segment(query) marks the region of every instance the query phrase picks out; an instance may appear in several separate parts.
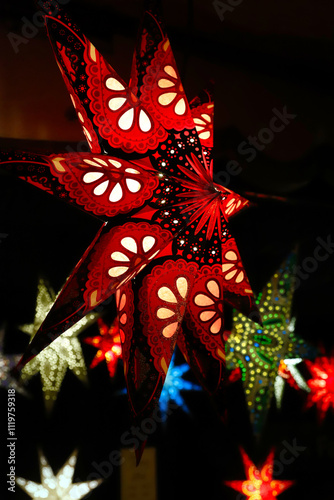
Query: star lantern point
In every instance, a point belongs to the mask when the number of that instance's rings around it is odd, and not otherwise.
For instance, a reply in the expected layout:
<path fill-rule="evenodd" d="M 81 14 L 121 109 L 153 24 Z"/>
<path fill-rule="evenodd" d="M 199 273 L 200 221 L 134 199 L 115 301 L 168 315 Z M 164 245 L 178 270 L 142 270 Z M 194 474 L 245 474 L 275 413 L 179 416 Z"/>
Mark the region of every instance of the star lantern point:
<path fill-rule="evenodd" d="M 229 229 L 229 219 L 249 203 L 241 196 L 214 182 L 212 157 L 214 104 L 211 91 L 207 90 L 189 103 L 183 87 L 169 40 L 158 14 L 150 9 L 144 13 L 139 40 L 134 55 L 130 80 L 127 84 L 60 7 L 56 17 L 46 14 L 45 20 L 49 38 L 60 70 L 90 149 L 90 153 L 60 153 L 47 156 L 30 153 L 1 153 L 0 162 L 5 169 L 15 172 L 20 178 L 101 220 L 99 231 L 71 274 L 19 364 L 18 371 L 34 356 L 34 350 L 39 352 L 58 336 L 115 294 L 122 347 L 124 369 L 131 410 L 135 423 L 150 415 L 158 400 L 176 343 L 202 385 L 212 394 L 222 385 L 225 364 L 223 300 L 227 301 L 247 315 L 258 309 L 236 243 Z M 88 89 L 83 93 L 79 88 L 84 78 Z"/>
<path fill-rule="evenodd" d="M 248 500 L 275 500 L 277 496 L 293 485 L 295 481 L 273 479 L 274 451 L 270 452 L 262 467 L 257 467 L 249 458 L 243 449 L 241 448 L 241 454 L 247 479 L 242 481 L 243 480 L 223 481 L 226 485 L 245 495 Z"/>

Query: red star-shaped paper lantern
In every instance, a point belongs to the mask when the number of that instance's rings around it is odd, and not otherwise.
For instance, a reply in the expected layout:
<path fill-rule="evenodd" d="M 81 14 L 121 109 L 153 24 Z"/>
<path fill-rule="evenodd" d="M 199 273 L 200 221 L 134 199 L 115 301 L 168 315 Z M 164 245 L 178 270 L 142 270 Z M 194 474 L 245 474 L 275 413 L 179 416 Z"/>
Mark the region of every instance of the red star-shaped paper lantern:
<path fill-rule="evenodd" d="M 110 377 L 114 377 L 116 371 L 118 359 L 120 359 L 122 355 L 122 350 L 118 322 L 116 321 L 109 327 L 100 317 L 97 322 L 99 327 L 100 335 L 92 337 L 85 338 L 84 342 L 97 348 L 98 350 L 91 363 L 90 368 L 93 368 L 105 360 L 109 371 Z"/>
<path fill-rule="evenodd" d="M 318 416 L 320 423 L 324 419 L 327 412 L 330 408 L 334 409 L 334 356 L 329 357 L 323 356 L 316 358 L 314 362 L 307 360 L 305 362 L 312 376 L 307 382 L 311 392 L 308 395 L 306 406 L 307 408 L 316 405 L 318 412 Z"/>
<path fill-rule="evenodd" d="M 50 312 L 22 358 L 19 368 L 84 315 L 100 306 L 115 293 L 125 375 L 130 405 L 135 421 L 140 421 L 150 415 L 158 400 L 176 342 L 201 382 L 210 393 L 218 391 L 222 383 L 225 361 L 223 330 L 223 299 L 248 315 L 257 308 L 235 241 L 228 229 L 228 219 L 248 204 L 247 200 L 213 181 L 213 165 L 211 159 L 213 143 L 213 102 L 209 90 L 189 104 L 183 88 L 169 41 L 158 15 L 150 10 L 145 13 L 139 42 L 135 51 L 130 81 L 127 85 L 63 10 L 59 9 L 56 17 L 48 12 L 45 17 L 47 30 L 58 64 L 92 153 L 61 153 L 48 156 L 25 153 L 2 153 L 1 161 L 5 168 L 16 172 L 20 178 L 101 219 L 101 228 L 67 281 Z M 49 2 L 39 2 L 47 12 Z"/>
<path fill-rule="evenodd" d="M 225 484 L 245 495 L 250 500 L 275 500 L 278 495 L 294 484 L 294 481 L 288 480 L 279 480 L 273 479 L 274 451 L 271 451 L 262 467 L 258 468 L 251 461 L 243 449 L 240 449 L 241 453 L 247 480 L 243 481 L 239 480 L 229 481 L 225 481 Z"/>

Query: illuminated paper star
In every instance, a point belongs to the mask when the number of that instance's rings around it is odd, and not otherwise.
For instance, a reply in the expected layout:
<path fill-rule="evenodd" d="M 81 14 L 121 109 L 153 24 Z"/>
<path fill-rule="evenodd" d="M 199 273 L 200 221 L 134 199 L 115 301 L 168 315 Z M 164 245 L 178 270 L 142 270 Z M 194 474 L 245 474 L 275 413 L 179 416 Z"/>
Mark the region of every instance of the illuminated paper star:
<path fill-rule="evenodd" d="M 38 352 L 81 318 L 103 304 L 115 293 L 122 346 L 123 363 L 133 421 L 137 423 L 150 416 L 158 401 L 176 343 L 202 385 L 213 395 L 222 387 L 225 364 L 225 349 L 223 339 L 223 299 L 246 314 L 257 311 L 253 294 L 236 242 L 229 228 L 229 219 L 249 204 L 247 200 L 215 181 L 212 157 L 214 103 L 209 89 L 189 103 L 184 90 L 170 43 L 159 15 L 152 6 L 145 12 L 134 56 L 129 83 L 125 82 L 70 18 L 61 6 L 53 16 L 47 1 L 38 4 L 46 11 L 45 23 L 58 65 L 91 151 L 43 155 L 19 152 L 4 152 L 0 154 L 0 162 L 6 170 L 15 172 L 22 179 L 99 219 L 102 225 L 95 238 L 75 268 L 19 364 L 18 371 Z"/>
<path fill-rule="evenodd" d="M 273 479 L 274 450 L 269 454 L 264 464 L 261 468 L 257 468 L 247 455 L 243 449 L 240 449 L 244 465 L 245 473 L 248 480 L 241 481 L 243 480 L 223 481 L 226 485 L 242 493 L 250 500 L 275 500 L 277 496 L 294 484 L 294 481 L 288 480 L 279 480 Z"/>
<path fill-rule="evenodd" d="M 334 409 L 334 354 L 330 357 L 322 356 L 316 358 L 314 362 L 307 360 L 305 362 L 312 376 L 307 382 L 310 392 L 307 399 L 306 407 L 308 408 L 314 405 L 317 407 L 319 422 L 323 421 L 327 412 L 330 408 Z"/>
<path fill-rule="evenodd" d="M 80 343 L 77 337 L 83 330 L 96 320 L 97 314 L 90 313 L 54 341 L 27 364 L 22 371 L 22 381 L 28 380 L 37 373 L 40 373 L 42 382 L 44 399 L 47 409 L 51 410 L 56 399 L 68 367 L 82 382 L 86 382 L 87 378 L 86 368 Z M 52 289 L 48 288 L 42 278 L 38 285 L 38 290 L 34 322 L 20 327 L 22 331 L 28 334 L 33 338 L 54 303 L 55 295 Z"/>
<path fill-rule="evenodd" d="M 11 374 L 11 371 L 15 366 L 18 362 L 21 356 L 20 354 L 4 354 L 4 340 L 5 332 L 4 328 L 0 328 L 0 387 L 6 388 L 6 389 L 10 388 L 14 389 L 19 392 L 26 395 L 26 393 L 24 389 Z"/>
<path fill-rule="evenodd" d="M 79 500 L 85 497 L 94 489 L 101 484 L 102 480 L 96 480 L 78 483 L 72 483 L 74 473 L 77 459 L 77 453 L 75 450 L 56 475 L 54 473 L 43 454 L 39 452 L 40 458 L 40 470 L 41 484 L 19 477 L 16 480 L 17 484 L 33 499 L 40 500 L 44 499 L 53 500 Z"/>
<path fill-rule="evenodd" d="M 295 255 L 291 255 L 280 267 L 259 295 L 257 301 L 263 321 L 263 328 L 258 326 L 240 313 L 234 312 L 233 317 L 233 329 L 227 340 L 226 348 L 227 356 L 227 365 L 230 370 L 240 367 L 243 386 L 252 424 L 255 433 L 259 432 L 263 425 L 274 394 L 274 386 L 281 360 L 294 359 L 298 357 L 303 358 L 309 354 L 310 349 L 304 341 L 296 336 L 294 332 L 294 320 L 291 316 L 292 301 L 294 290 L 295 279 L 293 274 Z"/>
<path fill-rule="evenodd" d="M 284 388 L 286 383 L 297 389 L 299 388 L 306 391 L 306 392 L 310 392 L 310 389 L 307 383 L 296 366 L 302 362 L 302 358 L 293 358 L 291 359 L 286 359 L 280 362 L 278 373 L 275 380 L 274 391 L 275 392 L 276 404 L 278 408 L 281 408 L 283 396 Z"/>
<path fill-rule="evenodd" d="M 189 410 L 181 393 L 183 391 L 201 390 L 201 387 L 183 378 L 184 374 L 189 371 L 190 367 L 186 364 L 178 365 L 174 365 L 174 358 L 172 358 L 167 374 L 159 401 L 159 406 L 163 415 L 167 415 L 169 402 L 173 401 L 188 414 Z"/>
<path fill-rule="evenodd" d="M 98 350 L 91 363 L 90 368 L 94 368 L 100 363 L 105 360 L 109 371 L 110 377 L 114 377 L 116 371 L 118 359 L 121 359 L 122 353 L 121 342 L 118 322 L 116 321 L 109 327 L 100 317 L 97 321 L 100 333 L 100 335 L 92 337 L 84 338 L 84 342 L 97 348 Z"/>

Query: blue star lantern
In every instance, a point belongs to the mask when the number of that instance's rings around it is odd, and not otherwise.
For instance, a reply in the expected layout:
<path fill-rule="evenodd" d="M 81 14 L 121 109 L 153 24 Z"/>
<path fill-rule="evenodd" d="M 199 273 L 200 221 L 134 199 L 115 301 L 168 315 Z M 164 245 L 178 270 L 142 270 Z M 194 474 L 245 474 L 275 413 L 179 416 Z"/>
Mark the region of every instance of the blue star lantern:
<path fill-rule="evenodd" d="M 201 387 L 183 378 L 184 374 L 189 371 L 190 367 L 186 364 L 175 366 L 173 357 L 170 364 L 159 401 L 160 410 L 163 416 L 167 416 L 169 402 L 172 400 L 187 413 L 190 413 L 181 393 L 181 391 L 201 390 Z"/>

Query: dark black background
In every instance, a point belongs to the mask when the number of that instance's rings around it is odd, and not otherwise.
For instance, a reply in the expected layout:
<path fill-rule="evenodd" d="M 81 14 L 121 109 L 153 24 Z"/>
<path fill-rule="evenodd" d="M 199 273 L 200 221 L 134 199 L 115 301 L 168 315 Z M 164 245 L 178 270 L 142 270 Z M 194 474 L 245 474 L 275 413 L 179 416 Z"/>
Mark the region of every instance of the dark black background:
<path fill-rule="evenodd" d="M 314 254 L 318 236 L 325 240 L 333 234 L 334 217 L 333 124 L 333 3 L 324 1 L 316 4 L 310 0 L 290 2 L 244 0 L 221 21 L 210 1 L 163 2 L 167 28 L 190 100 L 210 78 L 216 79 L 215 171 L 221 173 L 229 159 L 238 160 L 243 172 L 231 179 L 230 187 L 241 193 L 253 192 L 267 197 L 250 197 L 255 204 L 230 222 L 255 293 L 260 290 L 295 243 L 299 243 L 299 265 Z M 164 428 L 159 427 L 147 442 L 158 450 L 158 500 L 204 497 L 211 500 L 237 498 L 237 492 L 222 485 L 223 480 L 244 478 L 238 446 L 243 445 L 254 461 L 262 462 L 273 445 L 279 458 L 285 441 L 306 447 L 292 464 L 286 466 L 279 479 L 297 479 L 296 485 L 282 494 L 281 498 L 326 499 L 333 497 L 331 476 L 334 463 L 334 414 L 330 412 L 321 426 L 317 425 L 315 408 L 303 412 L 306 394 L 286 389 L 281 413 L 272 408 L 261 439 L 255 440 L 252 436 L 241 388 L 238 382 L 227 391 L 228 420 L 222 425 L 206 393 L 185 394 L 192 415 L 188 416 L 179 409 L 173 412 Z M 58 291 L 99 228 L 98 221 L 13 178 L 0 175 L 0 233 L 9 235 L 0 243 L 0 319 L 7 324 L 5 349 L 7 353 L 22 352 L 29 340 L 17 327 L 33 320 L 38 276 L 45 276 Z M 52 415 L 46 416 L 38 375 L 30 383 L 31 400 L 17 394 L 17 475 L 39 482 L 37 447 L 41 447 L 56 472 L 75 447 L 80 450 L 75 477 L 83 482 L 94 469 L 92 463 L 107 460 L 110 451 L 119 449 L 121 436 L 131 426 L 125 397 L 114 393 L 124 386 L 121 365 L 115 381 L 110 381 L 105 365 L 89 372 L 89 387 L 82 386 L 71 372 L 67 374 Z M 8 109 L 25 98 L 33 112 L 20 114 L 21 132 L 8 131 L 5 112 L 0 115 L 1 134 L 0 146 L 57 152 L 82 139 L 56 65 L 50 74 L 48 63 L 36 60 L 31 52 L 35 46 L 47 47 L 46 35 L 43 30 L 15 56 L 6 37 L 7 32 L 20 32 L 23 15 L 31 19 L 34 11 L 30 2 L 1 2 L 2 56 L 1 82 L 15 78 L 16 87 L 1 94 Z M 131 54 L 142 9 L 142 1 L 71 1 L 68 7 L 76 21 L 100 49 L 126 78 L 130 69 Z M 315 345 L 322 344 L 329 355 L 333 346 L 334 258 L 331 253 L 301 284 L 295 295 L 296 333 Z M 270 122 L 273 108 L 282 109 L 284 105 L 298 117 L 250 162 L 237 152 L 239 144 L 249 135 L 255 135 Z M 94 499 L 120 498 L 119 468 L 90 496 Z M 32 132 L 35 120 L 45 121 L 47 140 L 43 141 Z M 96 350 L 82 343 L 86 363 L 90 363 Z M 6 420 L 6 392 L 1 388 L 2 421 Z M 31 72 L 20 73 L 23 59 L 31 58 Z M 15 497 L 25 499 L 27 495 L 17 488 Z M 74 131 L 67 143 L 64 135 L 68 128 Z M 90 335 L 95 331 L 94 325 L 81 336 Z M 53 55 L 45 49 L 46 58 Z M 280 196 L 281 201 L 267 196 Z"/>

